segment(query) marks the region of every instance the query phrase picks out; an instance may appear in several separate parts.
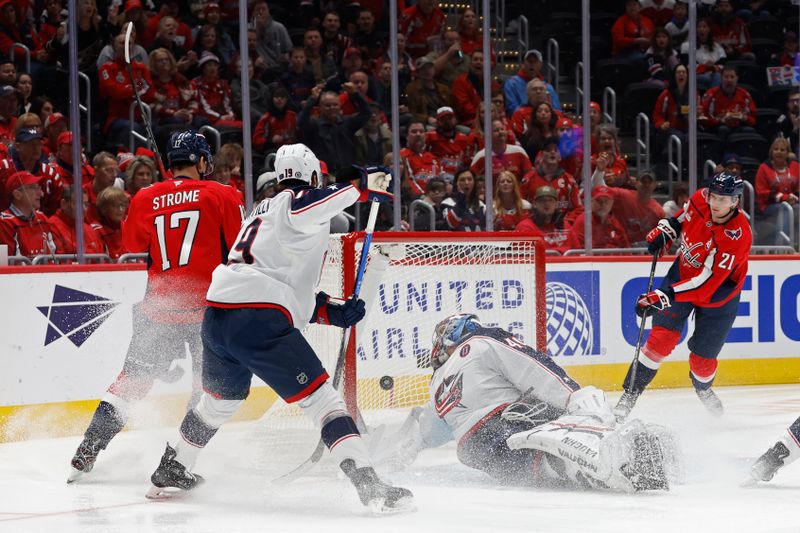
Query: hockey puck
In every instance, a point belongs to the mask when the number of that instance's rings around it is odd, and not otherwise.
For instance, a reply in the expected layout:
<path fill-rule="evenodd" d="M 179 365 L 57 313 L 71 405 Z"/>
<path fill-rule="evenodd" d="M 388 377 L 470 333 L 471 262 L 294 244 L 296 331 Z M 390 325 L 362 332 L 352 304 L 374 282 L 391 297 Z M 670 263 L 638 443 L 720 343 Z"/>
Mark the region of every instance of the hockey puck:
<path fill-rule="evenodd" d="M 387 375 L 380 378 L 379 383 L 381 388 L 388 391 L 392 389 L 394 385 L 394 379 L 390 376 Z"/>

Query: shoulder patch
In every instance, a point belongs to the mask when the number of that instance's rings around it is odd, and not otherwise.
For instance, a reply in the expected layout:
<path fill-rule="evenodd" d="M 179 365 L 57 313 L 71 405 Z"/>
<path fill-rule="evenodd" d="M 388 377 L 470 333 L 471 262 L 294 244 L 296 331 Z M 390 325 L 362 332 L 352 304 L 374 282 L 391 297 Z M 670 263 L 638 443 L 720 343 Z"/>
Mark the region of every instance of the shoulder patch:
<path fill-rule="evenodd" d="M 732 230 L 733 229 L 726 229 L 724 230 L 724 234 L 729 238 L 733 240 L 739 240 L 742 236 L 743 232 L 741 227 L 737 228 Z"/>

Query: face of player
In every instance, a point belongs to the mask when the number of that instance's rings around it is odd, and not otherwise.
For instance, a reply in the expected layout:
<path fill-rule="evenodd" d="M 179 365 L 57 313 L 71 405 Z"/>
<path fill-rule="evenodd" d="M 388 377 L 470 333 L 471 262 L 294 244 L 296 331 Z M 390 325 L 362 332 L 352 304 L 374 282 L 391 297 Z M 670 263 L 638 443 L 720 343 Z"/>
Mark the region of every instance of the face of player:
<path fill-rule="evenodd" d="M 407 146 L 411 149 L 418 152 L 424 148 L 425 138 L 425 127 L 420 123 L 414 123 L 409 126 L 407 133 Z"/>
<path fill-rule="evenodd" d="M 731 217 L 733 209 L 737 206 L 739 201 L 737 197 L 716 194 L 712 192 L 709 195 L 708 201 L 711 212 L 711 217 L 713 222 L 719 224 L 726 222 Z"/>
<path fill-rule="evenodd" d="M 609 197 L 605 196 L 600 196 L 598 197 L 592 198 L 591 202 L 592 208 L 593 213 L 597 214 L 599 217 L 603 218 L 609 215 L 613 206 L 613 199 Z"/>
<path fill-rule="evenodd" d="M 148 165 L 140 164 L 134 173 L 131 179 L 131 189 L 135 192 L 153 183 L 154 177 Z"/>
<path fill-rule="evenodd" d="M 557 199 L 549 196 L 544 196 L 535 200 L 534 205 L 536 212 L 543 216 L 551 216 L 555 213 L 557 204 Z"/>

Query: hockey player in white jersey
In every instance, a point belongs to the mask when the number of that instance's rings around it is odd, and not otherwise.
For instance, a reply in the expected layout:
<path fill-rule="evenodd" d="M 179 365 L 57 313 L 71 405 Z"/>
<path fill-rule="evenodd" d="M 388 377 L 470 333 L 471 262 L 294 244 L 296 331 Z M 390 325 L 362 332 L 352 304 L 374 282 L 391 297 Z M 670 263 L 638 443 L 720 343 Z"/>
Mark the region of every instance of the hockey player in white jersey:
<path fill-rule="evenodd" d="M 453 438 L 458 442 L 457 453 L 459 461 L 468 466 L 483 471 L 503 484 L 595 488 L 629 492 L 669 488 L 664 462 L 665 449 L 652 429 L 635 419 L 618 427 L 602 391 L 591 386 L 582 388 L 546 354 L 535 351 L 504 330 L 481 326 L 476 315 L 462 314 L 445 318 L 435 328 L 430 361 L 434 371 L 430 387 L 431 400 L 423 407 L 415 409 L 397 434 L 394 449 L 388 453 L 388 462 L 410 463 L 421 449 L 442 445 Z"/>
<path fill-rule="evenodd" d="M 373 469 L 366 448 L 340 394 L 333 387 L 324 367 L 300 331 L 304 324 L 314 322 L 347 328 L 365 317 L 365 302 L 354 298 L 335 304 L 325 292 L 314 293 L 328 245 L 330 219 L 355 202 L 368 200 L 389 201 L 392 177 L 385 168 L 357 169 L 355 181 L 319 188 L 322 179 L 319 161 L 304 144 L 281 146 L 274 161 L 280 193 L 259 203 L 244 222 L 226 264 L 215 269 L 207 295 L 207 306 L 202 329 L 203 351 L 203 394 L 197 406 L 186 414 L 174 445 L 168 443 L 160 465 L 151 477 L 150 498 L 168 495 L 170 488 L 193 489 L 203 478 L 191 472 L 197 455 L 224 422 L 231 417 L 248 394 L 253 374 L 259 376 L 288 403 L 297 403 L 321 430 L 321 437 L 335 461 L 354 484 L 362 502 L 377 512 L 394 512 L 413 509 L 411 491 L 382 483 Z"/>
<path fill-rule="evenodd" d="M 800 416 L 788 428 L 785 434 L 771 447 L 758 458 L 751 468 L 750 475 L 750 479 L 744 483 L 748 485 L 759 481 L 768 482 L 773 478 L 779 469 L 792 462 L 800 458 Z"/>

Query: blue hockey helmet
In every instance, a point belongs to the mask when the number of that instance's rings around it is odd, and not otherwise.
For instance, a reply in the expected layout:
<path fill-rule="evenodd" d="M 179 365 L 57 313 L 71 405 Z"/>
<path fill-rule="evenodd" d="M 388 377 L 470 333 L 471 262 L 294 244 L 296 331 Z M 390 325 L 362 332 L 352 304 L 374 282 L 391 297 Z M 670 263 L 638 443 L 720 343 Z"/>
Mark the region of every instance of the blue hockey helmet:
<path fill-rule="evenodd" d="M 435 326 L 432 338 L 431 362 L 431 366 L 436 369 L 446 362 L 450 355 L 446 349 L 458 344 L 462 338 L 471 333 L 481 326 L 477 316 L 473 314 L 456 314 L 448 317 L 442 320 Z"/>
<path fill-rule="evenodd" d="M 736 174 L 727 171 L 723 171 L 714 175 L 709 181 L 708 188 L 709 192 L 724 196 L 742 196 L 744 188 L 742 177 Z"/>
<path fill-rule="evenodd" d="M 170 138 L 167 156 L 169 166 L 172 167 L 179 163 L 187 163 L 191 165 L 195 165 L 199 163 L 201 158 L 205 159 L 207 164 L 207 168 L 204 174 L 207 175 L 213 172 L 213 159 L 210 146 L 204 136 L 193 129 L 190 129 L 173 133 Z"/>

